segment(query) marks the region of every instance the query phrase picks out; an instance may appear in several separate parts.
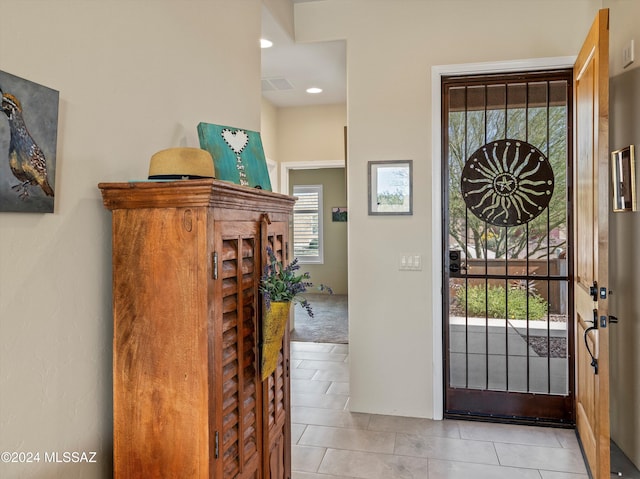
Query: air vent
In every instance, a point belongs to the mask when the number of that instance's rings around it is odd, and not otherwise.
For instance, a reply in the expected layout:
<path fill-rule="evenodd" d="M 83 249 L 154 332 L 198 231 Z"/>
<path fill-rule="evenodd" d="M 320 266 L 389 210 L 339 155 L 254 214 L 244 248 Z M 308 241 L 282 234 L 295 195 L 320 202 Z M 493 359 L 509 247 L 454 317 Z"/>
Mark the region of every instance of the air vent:
<path fill-rule="evenodd" d="M 261 89 L 263 92 L 268 91 L 274 91 L 275 89 L 273 85 L 271 84 L 269 80 L 263 79 L 261 81 Z"/>
<path fill-rule="evenodd" d="M 262 85 L 262 91 L 275 91 L 292 90 L 294 87 L 287 79 L 283 78 L 271 78 L 267 79 L 263 78 L 261 81 Z"/>

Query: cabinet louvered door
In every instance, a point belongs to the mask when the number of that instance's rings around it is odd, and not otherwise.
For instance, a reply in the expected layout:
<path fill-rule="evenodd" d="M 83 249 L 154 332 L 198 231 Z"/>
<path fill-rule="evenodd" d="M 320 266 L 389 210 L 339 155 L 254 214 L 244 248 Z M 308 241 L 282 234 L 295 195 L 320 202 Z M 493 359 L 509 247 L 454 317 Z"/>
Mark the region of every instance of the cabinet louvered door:
<path fill-rule="evenodd" d="M 259 479 L 262 443 L 261 414 L 261 391 L 257 366 L 257 300 L 257 286 L 260 275 L 260 235 L 258 222 L 229 222 L 219 221 L 214 224 L 215 251 L 214 256 L 214 307 L 210 350 L 213 355 L 215 398 L 214 446 L 219 450 L 215 478 Z"/>
<path fill-rule="evenodd" d="M 289 330 L 286 328 L 282 349 L 278 359 L 277 367 L 268 379 L 263 382 L 264 407 L 263 405 L 264 448 L 263 477 L 267 479 L 286 479 L 291 476 L 290 467 L 290 453 L 291 449 L 290 428 L 289 359 Z M 275 253 L 279 260 L 287 265 L 288 259 L 288 224 L 284 222 L 273 222 L 267 227 L 266 242 Z M 265 264 L 266 258 L 261 263 Z"/>

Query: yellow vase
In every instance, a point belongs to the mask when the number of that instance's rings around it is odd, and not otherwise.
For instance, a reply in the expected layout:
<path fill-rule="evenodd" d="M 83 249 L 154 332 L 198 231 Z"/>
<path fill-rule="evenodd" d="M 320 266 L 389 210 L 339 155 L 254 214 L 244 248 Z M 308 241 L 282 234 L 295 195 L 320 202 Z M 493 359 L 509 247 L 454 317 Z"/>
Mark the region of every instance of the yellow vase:
<path fill-rule="evenodd" d="M 261 360 L 261 375 L 263 381 L 271 375 L 276 368 L 279 355 L 285 330 L 289 316 L 291 302 L 270 302 L 270 309 L 265 309 L 263 316 L 262 329 L 262 336 L 263 338 Z"/>

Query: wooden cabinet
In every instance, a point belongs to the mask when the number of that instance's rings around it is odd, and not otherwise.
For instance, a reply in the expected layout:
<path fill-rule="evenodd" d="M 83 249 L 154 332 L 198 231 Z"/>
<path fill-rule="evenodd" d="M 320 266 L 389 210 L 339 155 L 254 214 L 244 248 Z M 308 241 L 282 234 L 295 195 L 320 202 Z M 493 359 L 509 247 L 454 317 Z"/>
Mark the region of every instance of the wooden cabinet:
<path fill-rule="evenodd" d="M 287 260 L 289 221 L 295 199 L 291 197 L 214 180 L 187 180 L 174 182 L 100 183 L 104 204 L 112 212 L 113 326 L 114 474 L 115 478 L 194 478 L 283 479 L 290 478 L 289 348 L 287 332 L 276 371 L 263 383 L 259 375 L 260 311 L 258 284 L 265 260 L 267 244 Z"/>

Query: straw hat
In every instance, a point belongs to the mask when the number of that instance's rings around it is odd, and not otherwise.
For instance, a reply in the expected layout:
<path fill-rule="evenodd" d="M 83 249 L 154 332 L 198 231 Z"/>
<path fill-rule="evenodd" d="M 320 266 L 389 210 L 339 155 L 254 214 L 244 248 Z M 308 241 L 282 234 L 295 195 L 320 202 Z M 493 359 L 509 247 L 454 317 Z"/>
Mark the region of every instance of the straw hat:
<path fill-rule="evenodd" d="M 149 175 L 149 179 L 191 179 L 214 178 L 214 169 L 213 160 L 211 154 L 205 150 L 199 148 L 183 147 L 178 147 L 162 150 L 152 155 L 150 162 Z"/>

